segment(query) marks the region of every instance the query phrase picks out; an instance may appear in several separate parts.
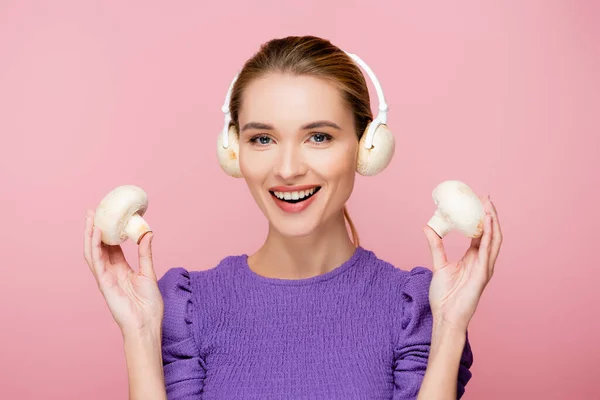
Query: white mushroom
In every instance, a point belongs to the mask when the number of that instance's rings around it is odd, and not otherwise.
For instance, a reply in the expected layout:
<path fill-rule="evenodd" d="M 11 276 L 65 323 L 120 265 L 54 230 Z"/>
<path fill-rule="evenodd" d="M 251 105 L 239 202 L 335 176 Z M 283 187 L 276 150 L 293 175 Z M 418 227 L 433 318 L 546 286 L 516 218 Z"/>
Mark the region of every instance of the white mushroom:
<path fill-rule="evenodd" d="M 148 205 L 148 201 L 147 194 L 139 187 L 132 185 L 124 185 L 116 188 L 109 192 L 101 201 L 96 210 L 94 224 L 100 228 L 102 232 L 102 242 L 108 245 L 117 245 L 125 241 L 129 238 L 138 244 L 146 233 L 151 231 L 150 227 L 142 217 L 146 212 Z"/>
<path fill-rule="evenodd" d="M 461 181 L 453 180 L 441 182 L 433 191 L 432 195 L 434 202 L 438 207 L 434 214 L 428 222 L 428 226 L 432 228 L 440 237 L 443 237 L 449 232 L 454 229 L 471 238 L 476 238 L 481 236 L 483 232 L 483 224 L 485 213 L 483 205 L 479 197 L 475 194 L 471 188 Z"/>

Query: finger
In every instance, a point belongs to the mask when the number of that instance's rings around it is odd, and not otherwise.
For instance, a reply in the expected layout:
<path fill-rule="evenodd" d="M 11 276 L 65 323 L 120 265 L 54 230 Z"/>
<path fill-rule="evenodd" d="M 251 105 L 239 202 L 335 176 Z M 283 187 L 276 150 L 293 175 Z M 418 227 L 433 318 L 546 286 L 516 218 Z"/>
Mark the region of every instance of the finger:
<path fill-rule="evenodd" d="M 86 217 L 84 235 L 84 258 L 93 274 L 95 272 L 92 265 L 92 249 L 91 244 L 92 246 L 93 224 L 93 219 L 92 212 L 88 210 Z"/>
<path fill-rule="evenodd" d="M 487 267 L 489 262 L 490 256 L 490 248 L 492 235 L 491 216 L 486 213 L 484 217 L 484 223 L 483 234 L 481 238 L 481 243 L 479 247 L 479 252 L 478 256 L 482 264 Z"/>
<path fill-rule="evenodd" d="M 92 249 L 92 266 L 97 277 L 100 277 L 106 270 L 106 265 L 105 260 L 102 253 L 101 244 L 101 231 L 99 227 L 94 227 L 93 230 L 91 249 Z"/>
<path fill-rule="evenodd" d="M 443 267 L 448 263 L 442 239 L 438 235 L 432 228 L 427 225 L 423 229 L 423 230 L 427 238 L 433 261 L 433 270 L 435 271 Z"/>
<path fill-rule="evenodd" d="M 492 232 L 493 230 L 490 257 L 490 268 L 492 273 L 495 265 L 496 260 L 498 256 L 503 239 L 502 233 L 498 217 L 496 208 L 492 201 L 490 200 L 492 223 Z"/>
<path fill-rule="evenodd" d="M 106 246 L 107 251 L 109 259 L 112 265 L 113 264 L 119 264 L 126 263 L 126 260 L 124 254 L 120 245 L 112 245 L 110 246 Z"/>
<path fill-rule="evenodd" d="M 489 200 L 489 195 L 484 195 L 486 196 L 478 196 L 483 206 L 484 214 L 484 218 L 486 213 L 490 211 L 491 211 L 491 206 Z M 482 236 L 482 235 L 479 236 L 471 240 L 471 245 L 470 247 L 475 249 L 478 250 L 481 244 Z M 482 218 L 482 222 L 483 224 L 483 220 Z"/>
<path fill-rule="evenodd" d="M 156 281 L 156 275 L 153 267 L 152 252 L 152 248 L 153 232 L 148 232 L 142 239 L 138 247 L 139 265 L 139 273 L 152 279 Z"/>

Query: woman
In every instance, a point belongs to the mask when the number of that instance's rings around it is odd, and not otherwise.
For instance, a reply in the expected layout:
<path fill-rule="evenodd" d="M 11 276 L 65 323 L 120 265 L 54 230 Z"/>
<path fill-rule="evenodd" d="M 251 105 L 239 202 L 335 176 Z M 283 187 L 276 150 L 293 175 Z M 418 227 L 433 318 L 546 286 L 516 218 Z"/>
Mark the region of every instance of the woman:
<path fill-rule="evenodd" d="M 229 107 L 239 149 L 239 170 L 269 224 L 267 239 L 254 254 L 227 256 L 214 268 L 202 272 L 172 267 L 159 281 L 155 275 L 151 254 L 152 232 L 144 237 L 139 246 L 139 273 L 128 265 L 119 246 L 104 246 L 90 210 L 85 230 L 85 258 L 123 335 L 131 399 L 242 399 L 246 398 L 401 399 L 460 399 L 471 376 L 472 355 L 466 329 L 490 276 L 502 241 L 497 215 L 489 198 L 482 199 L 487 213 L 482 238 L 474 240 L 462 259 L 452 263 L 446 259 L 441 239 L 427 226 L 423 228 L 433 256 L 433 271 L 418 266 L 408 271 L 396 268 L 362 247 L 345 207 L 353 188 L 360 137 L 373 119 L 366 83 L 360 69 L 344 52 L 326 40 L 307 36 L 271 40 L 245 65 L 233 87 Z"/>

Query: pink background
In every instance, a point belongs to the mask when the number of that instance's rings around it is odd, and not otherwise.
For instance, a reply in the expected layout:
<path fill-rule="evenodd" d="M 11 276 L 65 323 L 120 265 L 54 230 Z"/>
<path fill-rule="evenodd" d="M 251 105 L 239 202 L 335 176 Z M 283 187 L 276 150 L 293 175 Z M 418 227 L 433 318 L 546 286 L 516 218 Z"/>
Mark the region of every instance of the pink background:
<path fill-rule="evenodd" d="M 142 186 L 151 197 L 147 219 L 155 230 L 154 253 L 158 275 L 179 264 L 191 269 L 210 269 L 225 255 L 254 251 L 264 238 L 266 224 L 243 182 L 223 175 L 215 156 L 216 135 L 222 125 L 221 105 L 232 76 L 265 40 L 292 34 L 316 34 L 364 58 L 381 78 L 390 107 L 389 123 L 398 140 L 395 160 L 385 172 L 375 178 L 359 178 L 349 207 L 364 245 L 401 268 L 432 264 L 421 228 L 434 210 L 430 190 L 444 179 L 462 179 L 480 194 L 490 193 L 497 206 L 505 238 L 496 273 L 469 328 L 476 359 L 465 399 L 600 399 L 600 256 L 598 240 L 600 177 L 598 117 L 600 110 L 599 2 L 587 1 L 496 1 L 434 2 L 364 1 L 301 1 L 205 2 L 29 1 L 1 1 L 0 6 L 0 255 L 0 399 L 127 399 L 127 382 L 121 337 L 83 259 L 84 216 L 111 188 L 128 182 Z M 469 241 L 453 233 L 445 240 L 451 257 L 461 256 Z M 128 241 L 125 254 L 137 265 L 135 245 Z"/>

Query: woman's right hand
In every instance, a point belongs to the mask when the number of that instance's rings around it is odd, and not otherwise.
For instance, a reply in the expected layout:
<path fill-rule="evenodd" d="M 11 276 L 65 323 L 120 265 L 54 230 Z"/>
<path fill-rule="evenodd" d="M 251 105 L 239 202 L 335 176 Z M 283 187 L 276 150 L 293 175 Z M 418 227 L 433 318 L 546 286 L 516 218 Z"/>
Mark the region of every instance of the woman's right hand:
<path fill-rule="evenodd" d="M 139 272 L 134 271 L 125 259 L 121 246 L 109 246 L 101 242 L 101 232 L 99 228 L 94 226 L 94 212 L 89 210 L 86 219 L 84 245 L 84 257 L 115 320 L 124 335 L 141 333 L 148 329 L 155 331 L 160 328 L 162 322 L 164 305 L 153 266 L 151 248 L 153 232 L 146 234 L 138 246 Z"/>

